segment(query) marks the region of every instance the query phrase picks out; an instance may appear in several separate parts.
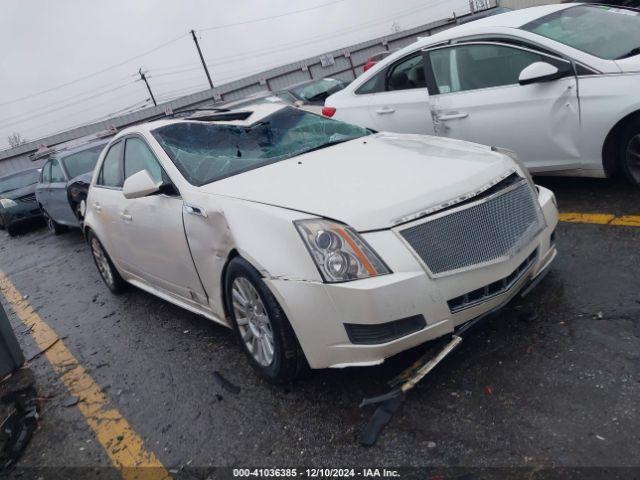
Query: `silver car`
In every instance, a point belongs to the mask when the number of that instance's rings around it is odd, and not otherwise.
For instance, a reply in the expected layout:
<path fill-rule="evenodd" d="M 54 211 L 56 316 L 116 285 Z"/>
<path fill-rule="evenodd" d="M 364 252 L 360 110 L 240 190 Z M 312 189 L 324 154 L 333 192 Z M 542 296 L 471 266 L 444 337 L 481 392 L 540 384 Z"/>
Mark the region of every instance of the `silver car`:
<path fill-rule="evenodd" d="M 70 203 L 68 193 L 68 186 L 73 184 L 84 176 L 88 176 L 90 181 L 93 170 L 101 152 L 109 140 L 99 140 L 81 146 L 60 151 L 53 154 L 43 166 L 39 182 L 36 191 L 36 199 L 41 209 L 49 229 L 56 235 L 61 233 L 67 227 L 80 227 L 78 212 L 74 211 Z"/>

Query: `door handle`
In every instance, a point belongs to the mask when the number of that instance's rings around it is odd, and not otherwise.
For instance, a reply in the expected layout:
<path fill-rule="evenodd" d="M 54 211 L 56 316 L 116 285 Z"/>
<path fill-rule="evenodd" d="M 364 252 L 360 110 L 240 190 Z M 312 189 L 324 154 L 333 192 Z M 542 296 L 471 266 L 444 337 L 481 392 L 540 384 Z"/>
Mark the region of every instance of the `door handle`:
<path fill-rule="evenodd" d="M 98 212 L 102 211 L 101 210 L 101 206 L 98 202 L 94 202 L 93 207 L 94 205 L 94 209 Z"/>
<path fill-rule="evenodd" d="M 388 114 L 396 112 L 394 111 L 396 110 L 392 107 L 381 107 L 383 108 L 376 109 L 375 112 L 379 114 Z"/>
<path fill-rule="evenodd" d="M 451 113 L 453 114 L 449 114 L 441 115 L 437 116 L 437 119 L 441 121 L 445 121 L 457 119 L 463 119 L 469 117 L 468 113 Z"/>
<path fill-rule="evenodd" d="M 129 214 L 125 211 L 124 211 L 120 213 L 120 218 L 125 221 L 129 222 L 132 221 L 132 215 Z"/>

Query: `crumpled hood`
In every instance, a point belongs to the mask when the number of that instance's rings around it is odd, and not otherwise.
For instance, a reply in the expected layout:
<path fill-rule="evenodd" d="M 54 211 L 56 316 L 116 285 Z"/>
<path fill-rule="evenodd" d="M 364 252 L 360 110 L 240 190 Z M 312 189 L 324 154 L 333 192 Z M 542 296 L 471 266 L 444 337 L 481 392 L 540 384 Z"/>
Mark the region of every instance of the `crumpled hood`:
<path fill-rule="evenodd" d="M 38 183 L 36 183 L 14 190 L 13 190 L 0 194 L 0 198 L 16 199 L 27 195 L 34 194 Z"/>
<path fill-rule="evenodd" d="M 341 221 L 360 231 L 391 228 L 398 219 L 474 191 L 515 168 L 513 161 L 506 156 L 492 151 L 489 147 L 462 141 L 430 136 L 379 133 L 312 152 L 243 173 L 200 187 L 204 192 L 273 205 Z"/>

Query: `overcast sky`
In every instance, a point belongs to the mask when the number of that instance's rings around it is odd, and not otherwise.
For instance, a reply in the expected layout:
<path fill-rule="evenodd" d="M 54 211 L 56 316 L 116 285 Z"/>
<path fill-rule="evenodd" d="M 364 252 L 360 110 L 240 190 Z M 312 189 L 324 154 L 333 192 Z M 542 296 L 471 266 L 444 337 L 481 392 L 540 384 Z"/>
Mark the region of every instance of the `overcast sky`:
<path fill-rule="evenodd" d="M 153 91 L 159 101 L 205 89 L 207 85 L 189 30 L 197 30 L 203 52 L 215 84 L 220 84 L 273 67 L 390 33 L 394 22 L 406 29 L 468 11 L 468 0 L 185 0 L 116 0 L 100 1 L 78 0 L 3 0 L 0 26 L 0 149 L 8 147 L 7 136 L 15 131 L 30 140 L 142 106 L 148 98 L 144 83 L 136 81 L 139 66 L 148 71 Z"/>

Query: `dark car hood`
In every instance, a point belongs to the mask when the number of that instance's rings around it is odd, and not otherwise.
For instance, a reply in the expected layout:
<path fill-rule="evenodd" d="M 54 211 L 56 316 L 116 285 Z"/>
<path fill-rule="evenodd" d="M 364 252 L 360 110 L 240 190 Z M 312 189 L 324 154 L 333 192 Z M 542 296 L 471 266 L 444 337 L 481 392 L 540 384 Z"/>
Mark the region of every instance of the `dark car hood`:
<path fill-rule="evenodd" d="M 37 183 L 30 185 L 25 187 L 3 193 L 0 194 L 0 198 L 4 198 L 15 199 L 29 195 L 35 194 L 36 188 L 38 184 Z"/>

